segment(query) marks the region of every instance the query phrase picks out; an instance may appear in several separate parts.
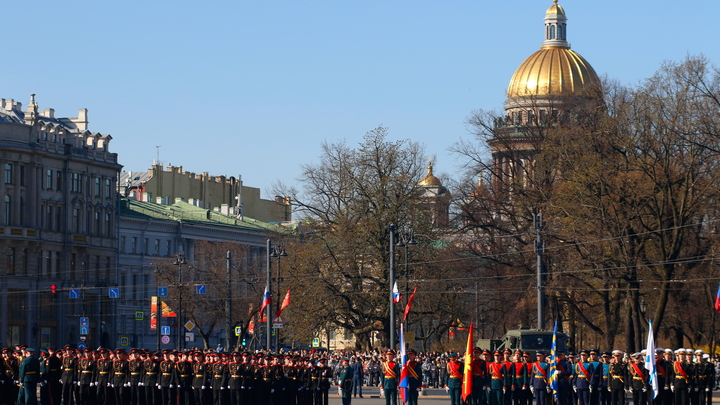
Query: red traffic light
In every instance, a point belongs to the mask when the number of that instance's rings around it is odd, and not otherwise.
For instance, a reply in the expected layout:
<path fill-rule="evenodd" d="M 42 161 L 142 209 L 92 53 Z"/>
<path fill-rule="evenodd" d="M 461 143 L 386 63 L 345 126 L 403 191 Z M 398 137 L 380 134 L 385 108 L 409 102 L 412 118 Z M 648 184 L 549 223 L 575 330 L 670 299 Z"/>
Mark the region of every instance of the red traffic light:
<path fill-rule="evenodd" d="M 57 293 L 56 292 L 57 286 L 53 284 L 53 285 L 50 286 L 51 292 L 53 294 Z"/>

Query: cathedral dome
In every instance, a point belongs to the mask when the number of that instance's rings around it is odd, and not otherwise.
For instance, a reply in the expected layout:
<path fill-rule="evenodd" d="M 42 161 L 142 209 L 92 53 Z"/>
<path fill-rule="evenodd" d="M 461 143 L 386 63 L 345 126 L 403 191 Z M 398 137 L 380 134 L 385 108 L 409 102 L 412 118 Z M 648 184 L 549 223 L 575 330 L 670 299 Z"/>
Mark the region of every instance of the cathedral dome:
<path fill-rule="evenodd" d="M 516 70 L 509 84 L 507 94 L 508 98 L 530 96 L 589 95 L 593 95 L 600 84 L 598 76 L 590 64 L 581 56 L 570 49 L 570 45 L 567 41 L 566 15 L 564 9 L 554 0 L 554 4 L 547 10 L 545 17 L 545 40 L 542 44 L 541 49 L 530 56 Z"/>
<path fill-rule="evenodd" d="M 436 186 L 441 187 L 442 185 L 441 181 L 437 177 L 433 175 L 433 168 L 432 163 L 429 163 L 427 169 L 427 175 L 420 180 L 418 184 L 420 186 Z"/>

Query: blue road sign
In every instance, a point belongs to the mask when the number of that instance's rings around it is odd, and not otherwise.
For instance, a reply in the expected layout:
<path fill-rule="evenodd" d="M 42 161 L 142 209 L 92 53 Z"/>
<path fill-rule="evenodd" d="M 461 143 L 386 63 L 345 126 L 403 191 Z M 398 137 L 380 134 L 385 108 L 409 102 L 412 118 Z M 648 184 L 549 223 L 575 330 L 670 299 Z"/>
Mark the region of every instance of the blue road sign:
<path fill-rule="evenodd" d="M 87 317 L 81 317 L 80 320 L 80 326 L 89 326 L 89 318 Z"/>
<path fill-rule="evenodd" d="M 118 288 L 110 288 L 109 291 L 109 298 L 118 298 L 120 297 L 120 293 Z"/>
<path fill-rule="evenodd" d="M 158 296 L 160 297 L 164 297 L 168 296 L 168 287 L 158 287 Z"/>
<path fill-rule="evenodd" d="M 80 290 L 78 289 L 70 289 L 69 292 L 69 297 L 72 299 L 76 299 L 80 297 Z"/>
<path fill-rule="evenodd" d="M 80 334 L 83 335 L 88 335 L 89 333 L 89 327 L 87 326 L 80 326 Z"/>
<path fill-rule="evenodd" d="M 123 346 L 128 346 L 129 344 L 129 338 L 127 337 L 120 337 L 120 345 Z"/>
<path fill-rule="evenodd" d="M 196 293 L 199 294 L 206 294 L 206 285 L 197 285 L 196 288 Z"/>
<path fill-rule="evenodd" d="M 169 344 L 170 342 L 170 337 L 166 335 L 162 336 L 161 340 L 163 344 Z"/>
<path fill-rule="evenodd" d="M 77 345 L 77 349 L 80 350 L 84 350 L 86 347 L 86 343 L 81 341 Z"/>
<path fill-rule="evenodd" d="M 319 347 L 320 343 L 320 339 L 318 338 L 313 338 L 312 343 L 312 347 Z"/>
<path fill-rule="evenodd" d="M 164 335 L 170 335 L 170 326 L 162 326 L 161 329 L 161 334 Z"/>

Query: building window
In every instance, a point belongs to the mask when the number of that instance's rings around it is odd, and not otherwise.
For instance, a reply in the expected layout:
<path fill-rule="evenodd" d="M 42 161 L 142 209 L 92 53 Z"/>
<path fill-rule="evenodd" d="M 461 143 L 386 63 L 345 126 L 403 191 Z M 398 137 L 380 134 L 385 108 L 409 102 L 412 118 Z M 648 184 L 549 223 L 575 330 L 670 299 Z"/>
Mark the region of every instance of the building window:
<path fill-rule="evenodd" d="M 5 178 L 5 184 L 12 184 L 13 173 L 13 169 L 12 164 L 6 163 L 5 166 L 5 175 L 4 180 Z"/>
<path fill-rule="evenodd" d="M 42 272 L 42 276 L 43 278 L 47 278 L 51 272 L 52 270 L 52 252 L 50 251 L 45 251 L 45 265 Z"/>
<path fill-rule="evenodd" d="M 101 220 L 101 213 L 96 211 L 94 214 L 95 218 L 95 228 L 94 230 L 95 234 L 99 236 L 102 235 Z"/>
<path fill-rule="evenodd" d="M 110 280 L 111 272 L 111 259 L 108 255 L 108 257 L 106 257 L 105 274 L 106 280 L 108 281 Z"/>
<path fill-rule="evenodd" d="M 11 275 L 15 274 L 15 247 L 11 247 L 7 249 L 6 264 L 6 274 Z"/>
<path fill-rule="evenodd" d="M 53 170 L 49 169 L 47 169 L 46 176 L 46 181 L 45 188 L 49 190 L 52 190 L 53 176 Z"/>
<path fill-rule="evenodd" d="M 555 39 L 556 31 L 555 26 L 553 25 L 551 25 L 550 30 L 550 39 Z"/>
<path fill-rule="evenodd" d="M 94 185 L 95 196 L 98 196 L 98 198 L 101 194 L 101 179 L 99 178 L 95 178 L 95 187 Z"/>
<path fill-rule="evenodd" d="M 4 198 L 5 211 L 4 212 L 4 224 L 7 225 L 11 225 L 12 212 L 12 208 L 11 197 L 7 194 Z"/>
<path fill-rule="evenodd" d="M 63 218 L 62 207 L 58 206 L 56 209 L 55 221 L 53 227 L 54 231 L 61 232 L 62 230 L 62 222 Z"/>
<path fill-rule="evenodd" d="M 137 252 L 137 244 L 138 238 L 136 237 L 132 237 L 131 252 L 132 254 L 136 254 Z"/>
<path fill-rule="evenodd" d="M 149 240 L 148 238 L 144 238 L 144 243 L 143 250 L 142 254 L 144 255 L 148 255 L 149 253 Z"/>
<path fill-rule="evenodd" d="M 61 171 L 57 171 L 56 179 L 57 179 L 56 183 L 56 187 L 57 191 L 62 191 L 62 173 Z"/>
<path fill-rule="evenodd" d="M 19 166 L 20 185 L 23 186 L 25 186 L 25 166 L 21 166 L 23 165 Z"/>
<path fill-rule="evenodd" d="M 160 246 L 160 239 L 155 239 L 154 244 L 154 256 L 159 256 Z"/>
<path fill-rule="evenodd" d="M 71 192 L 80 193 L 82 190 L 82 174 L 78 173 L 72 173 L 71 182 L 72 180 L 71 187 Z"/>
<path fill-rule="evenodd" d="M 105 213 L 105 233 L 106 237 L 112 237 L 111 220 L 111 214 L 109 213 Z"/>
<path fill-rule="evenodd" d="M 140 294 L 140 287 L 138 283 L 138 275 L 134 274 L 132 276 L 132 281 L 133 299 L 137 300 L 141 298 L 139 292 Z"/>
<path fill-rule="evenodd" d="M 56 278 L 57 277 L 61 262 L 61 252 L 57 251 L 59 252 L 55 252 L 55 258 L 54 265 L 51 272 L 51 276 L 52 278 Z"/>
<path fill-rule="evenodd" d="M 172 250 L 171 247 L 172 243 L 171 240 L 167 240 L 166 243 L 166 252 L 165 256 L 170 257 L 171 255 Z"/>
<path fill-rule="evenodd" d="M 110 179 L 106 179 L 105 182 L 105 198 L 111 198 L 112 194 L 111 184 L 111 180 Z"/>
<path fill-rule="evenodd" d="M 24 225 L 24 215 L 25 209 L 24 198 L 22 197 L 20 197 L 19 206 L 19 225 L 22 226 Z"/>
<path fill-rule="evenodd" d="M 75 253 L 72 253 L 70 259 L 70 270 L 69 275 L 71 280 L 75 280 L 77 277 L 77 257 Z"/>
<path fill-rule="evenodd" d="M 28 248 L 21 250 L 20 265 L 17 270 L 18 275 L 28 275 Z"/>
<path fill-rule="evenodd" d="M 125 253 L 125 249 L 126 247 L 125 245 L 126 241 L 126 237 L 121 235 L 119 245 L 119 249 L 121 253 Z"/>
<path fill-rule="evenodd" d="M 80 232 L 80 214 L 79 216 L 80 211 L 78 208 L 74 208 L 73 211 L 73 225 L 72 230 L 75 234 Z"/>

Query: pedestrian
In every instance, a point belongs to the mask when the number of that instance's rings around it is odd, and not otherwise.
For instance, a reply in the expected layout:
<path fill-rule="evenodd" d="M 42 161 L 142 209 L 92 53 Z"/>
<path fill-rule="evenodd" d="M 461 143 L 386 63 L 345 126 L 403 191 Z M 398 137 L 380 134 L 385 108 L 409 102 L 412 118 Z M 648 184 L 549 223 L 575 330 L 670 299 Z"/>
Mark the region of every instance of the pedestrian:
<path fill-rule="evenodd" d="M 364 375 L 363 367 L 360 356 L 354 358 L 355 360 L 351 366 L 353 372 L 352 383 L 352 393 L 354 397 L 358 397 L 363 398 L 362 392 L 362 388 Z"/>

